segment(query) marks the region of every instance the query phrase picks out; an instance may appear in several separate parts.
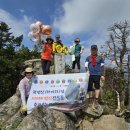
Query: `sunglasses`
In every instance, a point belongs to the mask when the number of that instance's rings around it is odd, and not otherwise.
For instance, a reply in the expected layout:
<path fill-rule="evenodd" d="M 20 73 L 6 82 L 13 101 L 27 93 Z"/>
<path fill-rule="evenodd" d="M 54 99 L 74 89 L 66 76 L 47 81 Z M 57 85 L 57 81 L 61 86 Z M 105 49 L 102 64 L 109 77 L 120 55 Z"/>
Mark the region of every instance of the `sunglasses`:
<path fill-rule="evenodd" d="M 91 50 L 97 50 L 97 48 L 91 48 Z"/>
<path fill-rule="evenodd" d="M 34 72 L 24 72 L 27 74 L 32 74 Z"/>
<path fill-rule="evenodd" d="M 80 41 L 76 41 L 74 42 L 78 42 Z"/>
<path fill-rule="evenodd" d="M 54 41 L 51 39 L 47 39 L 47 41 Z"/>

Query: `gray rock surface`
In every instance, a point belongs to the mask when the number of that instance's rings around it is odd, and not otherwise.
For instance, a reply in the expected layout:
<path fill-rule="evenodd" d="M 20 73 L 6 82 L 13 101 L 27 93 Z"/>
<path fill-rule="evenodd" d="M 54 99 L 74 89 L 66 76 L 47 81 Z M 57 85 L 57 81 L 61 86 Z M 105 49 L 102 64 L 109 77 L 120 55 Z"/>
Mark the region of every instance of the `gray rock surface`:
<path fill-rule="evenodd" d="M 130 123 L 124 122 L 126 121 L 122 118 L 117 117 L 113 115 L 103 115 L 102 117 L 94 122 L 93 126 L 95 130 L 130 130 Z"/>
<path fill-rule="evenodd" d="M 62 113 L 51 109 L 45 108 L 41 106 L 42 107 L 35 108 L 31 114 L 26 116 L 21 115 L 20 111 L 21 101 L 19 97 L 15 94 L 5 102 L 4 103 L 0 105 L 0 129 L 7 130 L 76 130 L 74 122 L 68 118 L 65 114 Z M 2 123 L 2 128 L 1 126 Z"/>
<path fill-rule="evenodd" d="M 83 120 L 78 130 L 97 130 L 95 129 L 94 129 L 92 124 L 87 120 Z"/>
<path fill-rule="evenodd" d="M 124 122 L 126 121 L 122 118 L 117 117 L 113 115 L 103 115 L 103 116 L 93 122 L 92 123 L 86 120 L 83 120 L 78 129 L 79 130 L 130 130 L 130 123 Z"/>
<path fill-rule="evenodd" d="M 17 126 L 16 130 L 76 130 L 74 123 L 64 114 L 60 112 L 46 108 L 41 106 L 42 107 L 35 108 L 31 114 L 25 117 L 18 127 Z"/>
<path fill-rule="evenodd" d="M 97 109 L 92 106 L 93 107 L 87 107 L 85 111 L 86 113 L 93 117 L 100 117 L 102 115 L 103 111 L 103 108 L 100 104 Z"/>
<path fill-rule="evenodd" d="M 18 126 L 22 121 L 25 116 L 21 115 L 20 110 L 19 111 L 5 122 L 4 127 L 6 130 L 13 130 L 18 127 Z"/>
<path fill-rule="evenodd" d="M 23 67 L 24 65 L 24 68 L 28 67 L 32 67 L 36 75 L 43 75 L 41 61 L 41 59 L 32 59 L 34 60 L 29 60 L 25 61 Z M 54 66 L 53 64 L 50 68 L 50 74 L 54 74 Z M 22 74 L 23 76 L 23 71 Z"/>
<path fill-rule="evenodd" d="M 19 109 L 20 109 L 21 105 L 21 100 L 16 94 L 14 95 L 10 98 L 0 105 L 0 122 L 5 122 L 11 117 L 16 114 Z"/>

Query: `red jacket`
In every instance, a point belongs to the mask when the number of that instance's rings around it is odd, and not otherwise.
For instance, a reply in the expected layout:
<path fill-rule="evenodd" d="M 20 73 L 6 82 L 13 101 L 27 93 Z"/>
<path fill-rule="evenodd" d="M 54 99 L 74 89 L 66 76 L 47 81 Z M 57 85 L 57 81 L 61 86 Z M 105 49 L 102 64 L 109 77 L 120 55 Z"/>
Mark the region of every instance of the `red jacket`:
<path fill-rule="evenodd" d="M 52 45 L 51 45 L 47 43 L 44 44 L 45 49 L 46 50 L 42 52 L 41 57 L 42 55 L 41 59 L 44 60 L 50 60 L 51 61 L 53 59 L 52 54 Z"/>

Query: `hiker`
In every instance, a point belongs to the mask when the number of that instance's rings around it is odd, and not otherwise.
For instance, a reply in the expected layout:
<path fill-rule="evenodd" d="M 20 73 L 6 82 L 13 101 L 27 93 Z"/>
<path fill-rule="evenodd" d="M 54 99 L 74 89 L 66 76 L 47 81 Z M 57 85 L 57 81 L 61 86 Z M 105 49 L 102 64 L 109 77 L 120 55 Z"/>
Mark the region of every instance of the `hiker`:
<path fill-rule="evenodd" d="M 49 36 L 46 38 L 46 42 L 43 42 L 42 47 L 42 49 L 41 60 L 43 73 L 44 75 L 49 73 L 50 71 L 51 62 L 53 59 L 52 48 L 53 40 L 51 36 Z"/>
<path fill-rule="evenodd" d="M 27 111 L 27 100 L 31 89 L 32 79 L 32 78 L 34 74 L 33 69 L 29 67 L 28 66 L 25 70 L 24 75 L 25 76 L 20 82 L 18 86 L 21 96 L 22 103 L 21 112 L 23 113 Z"/>
<path fill-rule="evenodd" d="M 71 53 L 70 53 L 72 57 L 72 63 L 73 61 L 72 66 L 72 71 L 74 74 L 75 70 L 75 65 L 77 64 L 78 69 L 77 72 L 80 73 L 80 62 L 81 54 L 82 54 L 84 49 L 82 45 L 81 47 L 81 44 L 78 43 L 80 43 L 80 39 L 78 38 L 77 37 L 74 41 L 74 44 L 72 45 L 70 51 L 71 49 Z"/>
<path fill-rule="evenodd" d="M 98 99 L 99 99 L 100 91 L 100 79 L 103 80 L 105 80 L 104 73 L 104 61 L 102 57 L 98 55 L 98 49 L 97 45 L 92 45 L 91 48 L 91 55 L 86 58 L 85 66 L 87 73 L 91 74 L 89 76 L 88 90 L 89 100 L 89 105 L 91 108 L 92 104 L 94 104 L 94 108 L 98 108 L 99 104 Z M 95 97 L 92 96 L 95 95 Z M 95 89 L 95 94 L 94 92 Z"/>
<path fill-rule="evenodd" d="M 61 42 L 60 35 L 58 33 L 55 37 L 55 39 L 54 43 L 58 44 L 56 45 L 61 45 L 63 48 L 62 40 Z"/>

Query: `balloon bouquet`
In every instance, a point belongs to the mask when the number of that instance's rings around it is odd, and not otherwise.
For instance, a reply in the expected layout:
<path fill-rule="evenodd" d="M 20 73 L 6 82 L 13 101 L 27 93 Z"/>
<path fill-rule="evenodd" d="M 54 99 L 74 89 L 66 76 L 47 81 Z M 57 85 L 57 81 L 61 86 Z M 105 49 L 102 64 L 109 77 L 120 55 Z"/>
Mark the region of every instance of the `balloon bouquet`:
<path fill-rule="evenodd" d="M 28 37 L 29 37 L 31 41 L 36 42 L 37 42 L 41 43 L 42 41 L 41 37 L 45 35 L 47 35 L 45 36 L 51 35 L 52 29 L 50 25 L 44 25 L 39 21 L 36 22 L 31 24 L 30 26 L 31 32 L 29 32 Z M 63 53 L 67 55 L 68 53 L 69 55 L 69 50 L 67 46 L 63 46 L 62 48 L 62 46 L 57 44 L 58 43 L 53 43 L 53 53 Z"/>
<path fill-rule="evenodd" d="M 44 35 L 50 35 L 52 31 L 52 29 L 50 25 L 45 25 L 40 22 L 41 21 L 37 21 L 37 22 L 31 24 L 30 26 L 31 32 L 29 32 L 28 37 L 29 37 L 31 41 L 36 42 L 41 42 L 41 36 Z"/>

